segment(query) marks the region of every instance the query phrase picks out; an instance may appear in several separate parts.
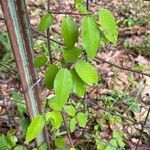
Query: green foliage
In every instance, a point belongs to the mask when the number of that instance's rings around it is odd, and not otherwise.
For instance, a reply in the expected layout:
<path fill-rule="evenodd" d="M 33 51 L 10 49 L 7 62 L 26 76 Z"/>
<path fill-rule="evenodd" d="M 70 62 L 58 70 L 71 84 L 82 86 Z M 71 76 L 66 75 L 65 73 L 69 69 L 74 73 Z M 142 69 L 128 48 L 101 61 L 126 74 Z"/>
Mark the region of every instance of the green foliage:
<path fill-rule="evenodd" d="M 56 148 L 64 148 L 65 146 L 65 142 L 63 137 L 59 137 L 61 138 L 57 138 L 55 141 L 55 145 L 58 147 Z"/>
<path fill-rule="evenodd" d="M 0 138 L 0 150 L 10 150 L 11 148 L 11 147 L 7 140 L 7 137 L 3 135 L 1 135 Z"/>
<path fill-rule="evenodd" d="M 95 20 L 94 17 L 90 17 L 88 16 L 84 18 L 83 17 L 82 26 L 82 31 L 81 35 L 82 33 L 81 39 L 82 37 L 83 46 L 85 49 L 89 57 L 93 59 L 95 56 L 100 45 L 100 32 L 97 25 Z"/>
<path fill-rule="evenodd" d="M 49 107 L 53 110 L 59 110 L 60 111 L 62 107 L 61 107 L 57 104 L 59 103 L 57 99 L 56 100 L 56 96 L 53 97 L 49 99 L 48 98 L 48 103 Z"/>
<path fill-rule="evenodd" d="M 61 108 L 64 106 L 68 99 L 72 90 L 72 85 L 73 83 L 71 74 L 69 70 L 64 68 L 63 68 L 59 70 L 54 81 L 54 89 L 56 96 L 56 100 L 55 100 L 57 105 Z"/>
<path fill-rule="evenodd" d="M 76 128 L 77 122 L 76 118 L 74 117 L 75 118 L 71 118 L 69 126 L 71 132 L 74 132 L 75 128 Z"/>
<path fill-rule="evenodd" d="M 46 122 L 50 125 L 52 131 L 56 132 L 60 132 L 59 128 L 61 127 L 63 120 L 61 113 L 65 111 L 67 126 L 69 126 L 70 131 L 74 132 L 77 126 L 83 128 L 85 128 L 89 120 L 88 112 L 82 113 L 83 107 L 81 103 L 77 106 L 70 103 L 72 97 L 72 93 L 74 93 L 81 97 L 85 95 L 86 88 L 89 86 L 97 85 L 99 79 L 98 74 L 94 66 L 87 61 L 94 59 L 98 51 L 101 44 L 105 44 L 109 41 L 116 44 L 118 35 L 117 26 L 115 20 L 113 16 L 109 11 L 105 9 L 101 9 L 99 13 L 99 25 L 96 21 L 97 17 L 90 15 L 90 14 L 83 18 L 81 25 L 79 28 L 73 18 L 66 16 L 63 18 L 61 26 L 62 37 L 64 42 L 60 52 L 62 55 L 60 62 L 55 64 L 51 64 L 46 70 L 44 76 L 44 82 L 47 89 L 54 91 L 54 96 L 49 99 L 47 99 L 47 103 L 51 111 L 43 115 L 39 115 L 32 121 L 27 130 L 26 139 L 25 143 L 28 143 L 37 137 L 43 128 Z M 42 17 L 39 26 L 39 30 L 43 32 L 47 30 L 52 24 L 54 19 L 51 14 L 48 13 Z M 78 11 L 84 13 L 88 13 L 85 6 L 84 0 L 76 0 L 75 4 Z M 37 57 L 34 62 L 35 67 L 42 67 L 47 61 L 47 57 L 43 56 Z M 65 146 L 64 138 L 54 134 L 55 144 L 58 148 L 64 148 Z M 81 39 L 82 43 L 82 44 L 78 43 L 78 39 Z M 79 31 L 81 31 L 81 38 L 79 36 Z M 112 119 L 117 120 L 115 117 Z M 43 48 L 46 50 L 48 48 Z M 88 56 L 87 58 L 84 56 Z"/>
<path fill-rule="evenodd" d="M 18 140 L 17 140 L 16 136 L 15 136 L 12 134 L 8 133 L 7 135 L 1 135 L 0 138 L 0 150 L 10 150 L 14 148 L 15 147 Z"/>
<path fill-rule="evenodd" d="M 102 28 L 108 40 L 109 39 L 112 43 L 116 44 L 118 37 L 118 32 L 116 23 L 115 19 L 112 14 L 111 12 L 106 9 L 101 9 L 99 13 L 99 21 Z"/>
<path fill-rule="evenodd" d="M 27 148 L 23 146 L 19 145 L 13 149 L 16 150 L 27 150 Z"/>
<path fill-rule="evenodd" d="M 72 77 L 73 81 L 73 92 L 77 94 L 78 95 L 83 97 L 86 90 L 86 85 L 79 76 L 76 72 L 74 68 L 73 70 L 71 70 Z"/>
<path fill-rule="evenodd" d="M 43 55 L 44 56 L 40 56 L 36 58 L 35 58 L 34 62 L 34 66 L 38 68 L 43 66 L 47 61 L 47 57 Z"/>
<path fill-rule="evenodd" d="M 21 95 L 16 91 L 13 91 L 11 94 L 11 98 L 16 101 L 21 101 L 23 99 Z"/>
<path fill-rule="evenodd" d="M 96 84 L 94 85 L 98 84 L 98 75 L 96 69 L 89 63 L 83 60 L 78 60 L 75 65 L 75 69 L 77 73 L 82 80 L 89 85 L 93 85 Z"/>
<path fill-rule="evenodd" d="M 61 126 L 63 119 L 62 121 L 62 116 L 60 112 L 58 111 L 54 111 L 50 112 L 47 112 L 46 115 L 46 121 L 50 120 L 52 124 L 53 128 L 52 130 L 54 130 L 55 128 L 55 130 L 59 128 Z"/>
<path fill-rule="evenodd" d="M 86 114 L 79 112 L 77 115 L 77 120 L 80 127 L 85 128 L 88 121 L 88 116 Z"/>
<path fill-rule="evenodd" d="M 73 105 L 67 105 L 63 107 L 65 108 L 64 109 L 66 113 L 70 116 L 74 117 L 76 113 L 76 111 Z"/>
<path fill-rule="evenodd" d="M 40 31 L 44 32 L 45 31 L 50 27 L 48 26 L 51 26 L 53 22 L 54 18 L 50 13 L 46 13 L 46 14 L 42 16 L 41 20 L 38 27 Z"/>
<path fill-rule="evenodd" d="M 42 130 L 45 124 L 45 120 L 43 116 L 41 115 L 37 115 L 32 121 L 27 130 L 26 136 L 25 143 L 28 143 L 38 136 Z"/>
<path fill-rule="evenodd" d="M 71 48 L 65 48 L 63 52 L 64 60 L 65 58 L 66 62 L 73 62 L 77 60 L 77 59 L 81 54 L 81 50 L 75 47 Z"/>
<path fill-rule="evenodd" d="M 78 40 L 78 28 L 76 24 L 73 20 L 73 19 L 69 17 L 65 17 L 62 22 L 62 37 L 63 35 L 65 45 L 69 48 L 73 48 L 75 44 Z"/>
<path fill-rule="evenodd" d="M 128 105 L 128 110 L 131 110 L 133 112 L 140 112 L 141 108 L 140 109 L 140 105 L 135 97 L 129 97 L 126 101 L 127 107 Z"/>
<path fill-rule="evenodd" d="M 54 83 L 55 77 L 57 73 L 59 70 L 57 66 L 55 65 L 50 65 L 45 72 L 44 78 L 44 82 L 47 89 L 53 89 L 54 85 Z"/>
<path fill-rule="evenodd" d="M 47 150 L 48 148 L 47 149 L 47 145 L 48 144 L 44 143 L 43 144 L 42 143 L 38 149 L 41 150 Z"/>
<path fill-rule="evenodd" d="M 13 56 L 11 51 L 11 47 L 9 39 L 7 32 L 0 32 L 0 71 L 7 72 L 8 72 L 10 68 L 9 66 L 11 66 L 12 68 Z"/>
<path fill-rule="evenodd" d="M 85 0 L 75 0 L 75 5 L 76 9 L 81 13 L 85 13 L 84 14 L 88 13 L 88 12 L 85 6 L 84 1 Z"/>

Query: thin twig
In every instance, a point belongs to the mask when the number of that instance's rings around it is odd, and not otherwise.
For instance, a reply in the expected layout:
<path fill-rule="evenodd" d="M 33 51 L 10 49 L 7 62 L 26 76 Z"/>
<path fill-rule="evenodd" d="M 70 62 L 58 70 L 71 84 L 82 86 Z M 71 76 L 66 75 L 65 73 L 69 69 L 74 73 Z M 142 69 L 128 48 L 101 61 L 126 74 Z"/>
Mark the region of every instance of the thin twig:
<path fill-rule="evenodd" d="M 91 15 L 93 13 L 89 12 L 91 13 L 82 13 L 68 12 L 60 12 L 56 10 L 57 11 L 53 10 L 50 10 L 50 13 L 54 14 L 65 15 L 73 15 L 82 16 Z"/>
<path fill-rule="evenodd" d="M 0 16 L 0 20 L 4 21 L 5 23 L 5 19 L 1 17 Z"/>
<path fill-rule="evenodd" d="M 63 112 L 61 112 L 64 124 L 65 129 L 66 129 L 69 142 L 72 148 L 73 146 L 74 148 L 74 146 L 71 136 L 69 129 L 68 129 L 66 121 L 65 116 Z"/>
<path fill-rule="evenodd" d="M 86 9 L 89 10 L 89 0 L 86 0 Z"/>
<path fill-rule="evenodd" d="M 138 147 L 143 134 L 144 128 L 148 119 L 150 112 L 150 107 L 149 107 L 145 120 L 142 126 L 142 127 L 141 131 L 140 136 L 136 145 L 136 146 L 135 150 L 138 150 Z"/>
<path fill-rule="evenodd" d="M 33 32 L 34 32 L 39 35 L 45 38 L 47 38 L 47 36 L 45 34 L 41 33 L 35 29 L 33 28 L 31 28 Z M 50 40 L 62 46 L 64 46 L 64 44 L 55 40 L 50 38 Z"/>
<path fill-rule="evenodd" d="M 52 64 L 52 58 L 51 45 L 51 41 L 50 37 L 51 33 L 50 32 L 50 28 L 48 28 L 47 31 L 47 41 L 48 45 L 49 59 L 49 63 Z M 50 0 L 48 0 L 47 3 L 47 11 L 49 14 L 50 10 Z"/>
<path fill-rule="evenodd" d="M 98 63 L 100 63 L 100 61 L 104 63 L 106 63 L 119 69 L 131 72 L 140 74 L 146 76 L 150 77 L 150 74 L 145 73 L 140 71 L 131 69 L 129 68 L 125 68 L 121 66 L 116 65 L 110 62 L 105 60 L 98 57 L 97 56 L 94 60 Z"/>

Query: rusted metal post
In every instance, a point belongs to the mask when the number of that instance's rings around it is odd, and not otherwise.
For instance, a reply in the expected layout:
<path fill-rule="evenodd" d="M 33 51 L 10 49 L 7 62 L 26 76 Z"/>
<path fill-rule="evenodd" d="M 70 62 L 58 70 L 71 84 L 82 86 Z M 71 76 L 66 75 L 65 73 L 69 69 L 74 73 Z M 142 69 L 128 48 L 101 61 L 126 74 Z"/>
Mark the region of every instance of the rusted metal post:
<path fill-rule="evenodd" d="M 23 41 L 22 31 L 21 31 L 19 22 L 16 9 L 15 0 L 0 0 L 0 2 L 4 16 L 6 23 L 6 24 L 10 39 L 13 52 L 16 62 L 21 81 L 22 87 L 25 92 L 24 93 L 26 104 L 29 114 L 31 120 L 36 117 L 37 114 L 39 114 L 39 110 L 38 105 L 36 99 L 35 92 L 33 88 L 30 88 L 33 82 L 33 77 L 35 76 L 31 76 L 31 66 L 29 66 L 29 64 L 27 56 L 28 56 L 26 51 L 28 46 L 29 47 L 31 46 L 31 42 L 29 45 L 26 45 L 25 38 Z M 42 132 L 39 137 L 37 137 L 36 141 L 38 146 L 39 145 L 44 141 L 43 134 Z"/>
<path fill-rule="evenodd" d="M 32 81 L 36 81 L 37 79 L 37 77 L 35 69 L 33 63 L 34 57 L 32 45 L 32 39 L 33 41 L 31 31 L 30 19 L 28 14 L 27 7 L 25 0 L 16 0 L 16 4 L 18 12 L 18 16 L 20 21 L 20 25 L 22 33 L 22 35 L 25 47 L 28 60 L 29 64 L 30 74 L 32 78 Z M 38 85 L 34 86 L 33 90 L 35 91 L 35 95 L 38 107 L 39 112 L 42 114 L 43 112 L 43 107 L 42 102 L 40 97 L 41 93 Z M 50 149 L 49 138 L 49 136 L 47 126 L 45 126 L 44 131 L 44 135 L 46 143 L 47 141 L 48 149 Z"/>

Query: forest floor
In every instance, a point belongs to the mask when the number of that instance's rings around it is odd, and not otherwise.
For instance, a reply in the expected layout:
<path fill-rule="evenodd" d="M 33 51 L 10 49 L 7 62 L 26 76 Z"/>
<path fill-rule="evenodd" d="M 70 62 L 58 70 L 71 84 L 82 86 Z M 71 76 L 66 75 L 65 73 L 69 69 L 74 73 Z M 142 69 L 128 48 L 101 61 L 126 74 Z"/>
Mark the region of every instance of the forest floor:
<path fill-rule="evenodd" d="M 126 145 L 125 149 L 130 150 L 134 150 L 138 142 L 139 142 L 138 150 L 146 150 L 150 149 L 150 114 L 145 122 L 150 106 L 150 75 L 150 50 L 150 1 L 130 0 L 98 0 L 98 3 L 91 2 L 89 7 L 94 13 L 98 12 L 100 8 L 108 8 L 115 15 L 119 28 L 119 39 L 116 46 L 108 45 L 110 46 L 101 47 L 96 59 L 92 62 L 98 70 L 101 80 L 100 84 L 98 86 L 89 88 L 88 90 L 86 99 L 91 101 L 92 104 L 88 106 L 88 111 L 92 114 L 96 114 L 90 116 L 88 127 L 85 131 L 81 130 L 77 131 L 72 135 L 75 143 L 84 149 L 92 150 L 93 143 L 92 139 L 89 143 L 84 144 L 84 138 L 83 133 L 86 132 L 93 135 L 93 125 L 94 127 L 94 134 L 106 142 L 110 140 L 113 131 L 117 129 L 122 133 L 122 138 Z M 20 112 L 23 107 L 21 103 L 16 103 L 13 99 L 20 99 L 18 92 L 22 95 L 20 83 L 18 80 L 18 75 L 9 69 L 9 67 L 16 69 L 14 63 L 8 62 L 6 66 L 0 66 L 0 134 L 6 134 L 10 129 L 10 125 L 13 127 L 18 128 L 19 122 Z M 41 17 L 46 11 L 45 2 L 41 0 L 27 0 L 28 4 L 32 27 L 36 29 Z M 51 9 L 60 12 L 75 12 L 73 0 L 54 1 L 51 3 Z M 35 42 L 34 48 L 37 55 L 41 53 L 46 53 L 46 44 L 43 38 L 34 32 Z M 55 24 L 54 24 L 51 38 L 58 39 L 57 33 L 61 33 L 60 24 L 61 26 L 61 21 L 64 15 L 60 14 L 61 15 L 55 15 Z M 57 54 L 61 48 L 59 45 L 52 43 L 53 55 L 57 57 Z M 49 94 L 46 89 L 43 88 L 42 96 L 44 100 Z M 3 22 L 0 22 L 0 33 L 6 30 Z M 77 21 L 82 17 L 80 16 L 72 15 Z M 39 70 L 39 76 L 43 76 L 43 70 Z M 146 73 L 147 75 L 137 73 L 133 70 Z M 96 129 L 97 125 L 101 126 L 102 130 Z M 93 109 L 91 105 L 96 105 Z M 99 142 L 95 142 L 97 147 Z M 144 130 L 143 127 L 143 122 L 144 124 Z M 1 18 L 1 11 L 0 16 Z"/>

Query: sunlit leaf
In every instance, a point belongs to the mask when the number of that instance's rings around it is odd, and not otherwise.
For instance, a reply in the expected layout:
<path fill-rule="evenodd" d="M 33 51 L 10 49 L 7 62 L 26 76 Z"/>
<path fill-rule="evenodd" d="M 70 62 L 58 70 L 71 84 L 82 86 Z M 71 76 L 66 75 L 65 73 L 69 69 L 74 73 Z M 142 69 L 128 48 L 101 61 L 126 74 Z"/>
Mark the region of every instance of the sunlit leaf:
<path fill-rule="evenodd" d="M 51 112 L 47 112 L 46 115 L 46 121 L 50 120 L 52 124 L 53 128 L 52 131 L 54 129 L 58 129 L 61 125 L 63 120 L 62 117 L 61 113 L 58 111 L 53 111 Z"/>
<path fill-rule="evenodd" d="M 7 141 L 11 147 L 15 147 L 18 140 L 16 136 L 9 134 L 6 136 Z"/>
<path fill-rule="evenodd" d="M 76 72 L 74 68 L 72 71 L 71 69 L 71 72 L 73 80 L 73 92 L 77 94 L 79 96 L 84 96 L 84 94 L 86 90 L 86 85 Z"/>
<path fill-rule="evenodd" d="M 45 120 L 43 116 L 41 115 L 37 115 L 32 121 L 27 130 L 25 143 L 28 143 L 37 137 L 41 132 L 45 124 Z"/>
<path fill-rule="evenodd" d="M 73 147 L 68 150 L 77 150 Z"/>
<path fill-rule="evenodd" d="M 86 114 L 79 112 L 77 115 L 77 119 L 79 126 L 85 128 L 86 125 L 88 121 L 88 116 Z"/>
<path fill-rule="evenodd" d="M 23 146 L 19 145 L 12 150 L 27 150 L 27 148 Z"/>
<path fill-rule="evenodd" d="M 65 146 L 65 141 L 63 137 L 59 137 L 61 138 L 57 138 L 55 141 L 55 145 L 58 147 L 56 148 L 64 148 Z"/>
<path fill-rule="evenodd" d="M 52 89 L 54 85 L 54 80 L 57 73 L 59 69 L 58 68 L 56 65 L 50 65 L 47 69 L 44 76 L 44 81 L 45 85 L 48 89 Z"/>
<path fill-rule="evenodd" d="M 101 9 L 99 12 L 99 21 L 102 28 L 108 40 L 109 39 L 112 43 L 116 44 L 118 37 L 118 32 L 117 28 L 118 28 L 114 17 L 110 11 L 106 9 Z"/>
<path fill-rule="evenodd" d="M 65 111 L 68 115 L 73 117 L 74 115 L 75 117 L 76 110 L 73 105 L 68 105 L 64 106 L 64 109 Z"/>
<path fill-rule="evenodd" d="M 61 69 L 60 69 L 56 76 L 55 80 L 54 81 L 54 89 L 56 96 L 56 103 L 59 107 L 60 105 L 60 108 L 64 106 L 69 97 L 72 90 L 72 87 L 73 83 L 71 74 L 69 70 L 64 68 L 63 68 Z"/>
<path fill-rule="evenodd" d="M 93 19 L 95 18 L 91 17 L 87 16 L 88 17 L 84 17 L 82 23 L 81 38 L 82 38 L 83 46 L 85 49 L 89 57 L 93 59 L 95 56 L 100 45 L 100 32 L 95 20 Z"/>
<path fill-rule="evenodd" d="M 55 110 L 59 110 L 60 111 L 62 107 L 59 105 L 58 106 L 58 102 L 55 95 L 54 97 L 53 97 L 48 100 L 48 104 L 51 109 Z"/>
<path fill-rule="evenodd" d="M 86 62 L 83 60 L 79 60 L 75 65 L 75 69 L 80 78 L 86 83 L 90 85 L 97 84 L 98 82 L 98 75 L 96 70 L 90 63 Z"/>
<path fill-rule="evenodd" d="M 70 125 L 69 125 L 71 133 L 72 132 L 74 132 L 76 128 L 77 121 L 75 117 L 71 119 L 70 121 Z"/>
<path fill-rule="evenodd" d="M 71 48 L 65 48 L 63 52 L 64 58 L 67 62 L 73 62 L 78 58 L 81 53 L 81 50 L 75 47 Z"/>
<path fill-rule="evenodd" d="M 38 27 L 40 31 L 44 32 L 45 31 L 49 28 L 48 27 L 52 25 L 54 18 L 50 13 L 46 13 L 46 14 L 42 16 L 41 20 Z"/>
<path fill-rule="evenodd" d="M 34 61 L 34 66 L 38 68 L 38 67 L 42 67 L 47 61 L 47 57 L 45 56 L 38 56 L 40 57 L 36 57 Z"/>
<path fill-rule="evenodd" d="M 73 19 L 69 17 L 65 17 L 62 22 L 62 37 L 63 35 L 65 45 L 69 48 L 73 48 L 75 44 L 78 40 L 78 28 L 76 24 L 73 20 Z"/>
<path fill-rule="evenodd" d="M 84 14 L 88 13 L 88 12 L 85 6 L 83 5 L 85 4 L 80 3 L 76 3 L 76 5 L 75 5 L 77 10 L 81 13 L 85 13 Z"/>

